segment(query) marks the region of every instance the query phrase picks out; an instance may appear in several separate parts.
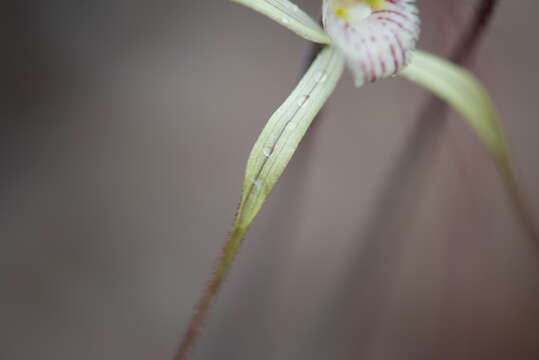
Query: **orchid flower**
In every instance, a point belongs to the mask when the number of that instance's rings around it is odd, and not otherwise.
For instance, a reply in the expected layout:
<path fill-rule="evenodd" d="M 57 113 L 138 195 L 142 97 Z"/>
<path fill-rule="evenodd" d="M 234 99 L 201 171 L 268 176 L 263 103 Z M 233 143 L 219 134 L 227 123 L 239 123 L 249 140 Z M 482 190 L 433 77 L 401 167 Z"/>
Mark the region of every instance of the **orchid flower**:
<path fill-rule="evenodd" d="M 472 73 L 438 56 L 415 49 L 420 33 L 419 11 L 414 0 L 323 0 L 323 27 L 289 0 L 231 0 L 248 7 L 268 17 L 306 39 L 324 46 L 296 87 L 284 102 L 269 119 L 253 148 L 248 159 L 241 201 L 232 230 L 213 275 L 202 297 L 176 358 L 184 360 L 199 332 L 206 314 L 220 287 L 246 231 L 263 204 L 291 158 L 312 121 L 334 90 L 346 66 L 350 69 L 357 87 L 382 79 L 399 75 L 427 89 L 451 105 L 469 124 L 495 161 L 509 191 L 516 194 L 518 188 L 516 179 L 509 160 L 508 150 L 494 105 L 486 90 Z"/>

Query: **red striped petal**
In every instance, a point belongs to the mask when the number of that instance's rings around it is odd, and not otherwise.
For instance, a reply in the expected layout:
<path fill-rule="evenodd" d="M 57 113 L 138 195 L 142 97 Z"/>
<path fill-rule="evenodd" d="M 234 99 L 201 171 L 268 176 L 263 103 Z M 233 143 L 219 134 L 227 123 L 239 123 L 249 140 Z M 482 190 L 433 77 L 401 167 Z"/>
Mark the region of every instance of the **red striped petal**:
<path fill-rule="evenodd" d="M 357 86 L 398 73 L 410 60 L 411 53 L 414 49 L 420 33 L 420 22 L 414 0 L 393 0 L 377 1 L 381 6 L 373 8 L 369 4 L 374 1 L 356 0 L 324 0 L 323 19 L 325 30 L 335 46 L 340 49 L 354 74 Z"/>

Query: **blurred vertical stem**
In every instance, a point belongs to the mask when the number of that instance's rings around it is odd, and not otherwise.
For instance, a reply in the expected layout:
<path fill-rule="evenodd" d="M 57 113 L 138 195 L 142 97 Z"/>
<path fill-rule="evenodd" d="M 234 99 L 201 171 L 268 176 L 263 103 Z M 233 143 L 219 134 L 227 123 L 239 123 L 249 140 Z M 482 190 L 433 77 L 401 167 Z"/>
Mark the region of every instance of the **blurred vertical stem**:
<path fill-rule="evenodd" d="M 521 222 L 529 236 L 537 246 L 538 235 L 531 210 L 528 206 L 525 196 L 510 158 L 508 147 L 497 112 L 486 90 L 473 74 L 436 56 L 417 50 L 414 55 L 414 61 L 401 73 L 404 77 L 428 89 L 453 106 L 462 116 L 480 139 L 493 159 L 502 178 L 503 183 Z"/>
<path fill-rule="evenodd" d="M 533 210 L 526 201 L 526 195 L 517 176 L 517 172 L 509 158 L 508 150 L 506 145 L 505 152 L 491 152 L 505 187 L 510 196 L 513 205 L 528 235 L 536 247 L 539 247 L 539 230 L 536 223 Z M 483 0 L 479 6 L 474 20 L 469 29 L 464 35 L 451 57 L 456 63 L 465 63 L 477 44 L 480 37 L 488 25 L 499 2 L 498 0 Z"/>
<path fill-rule="evenodd" d="M 528 236 L 532 241 L 537 249 L 539 249 L 539 232 L 533 210 L 526 200 L 526 194 L 522 187 L 522 183 L 518 177 L 518 173 L 511 161 L 507 143 L 504 138 L 502 148 L 497 149 L 489 148 L 488 149 L 494 161 L 513 206 Z M 482 0 L 478 7 L 474 19 L 462 36 L 450 57 L 455 63 L 462 64 L 467 62 L 478 44 L 481 37 L 488 26 L 499 2 L 498 0 Z M 500 123 L 499 127 L 500 136 L 503 138 L 503 134 Z M 444 102 L 444 111 L 448 105 Z"/>
<path fill-rule="evenodd" d="M 467 29 L 464 32 L 456 47 L 450 57 L 455 62 L 461 64 L 465 63 L 467 61 L 477 45 L 480 38 L 486 29 L 491 20 L 499 0 L 482 0 L 477 9 L 474 19 Z"/>

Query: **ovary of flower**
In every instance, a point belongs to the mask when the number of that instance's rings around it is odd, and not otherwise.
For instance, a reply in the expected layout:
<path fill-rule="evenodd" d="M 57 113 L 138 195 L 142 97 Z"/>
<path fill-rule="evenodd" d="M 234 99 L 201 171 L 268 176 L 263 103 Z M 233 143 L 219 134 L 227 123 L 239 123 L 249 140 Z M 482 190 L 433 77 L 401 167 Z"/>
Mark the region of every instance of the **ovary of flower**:
<path fill-rule="evenodd" d="M 414 49 L 420 33 L 418 11 L 414 0 L 324 0 L 323 11 L 323 21 L 326 32 L 332 42 L 342 53 L 354 75 L 356 86 L 360 86 L 367 82 L 373 82 L 397 73 L 409 63 L 411 53 Z"/>

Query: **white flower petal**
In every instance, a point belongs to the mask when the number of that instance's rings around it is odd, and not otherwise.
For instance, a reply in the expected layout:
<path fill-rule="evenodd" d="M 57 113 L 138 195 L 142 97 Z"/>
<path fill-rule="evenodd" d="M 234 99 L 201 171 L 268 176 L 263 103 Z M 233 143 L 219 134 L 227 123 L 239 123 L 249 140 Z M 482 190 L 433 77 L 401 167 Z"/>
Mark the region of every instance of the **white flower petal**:
<path fill-rule="evenodd" d="M 420 22 L 414 0 L 324 0 L 323 13 L 323 19 L 325 30 L 335 46 L 340 49 L 354 74 L 357 86 L 398 73 L 402 69 L 409 63 L 411 54 L 414 49 L 420 33 Z"/>

